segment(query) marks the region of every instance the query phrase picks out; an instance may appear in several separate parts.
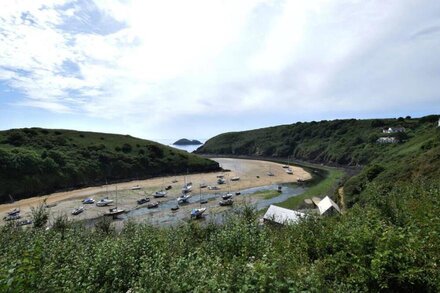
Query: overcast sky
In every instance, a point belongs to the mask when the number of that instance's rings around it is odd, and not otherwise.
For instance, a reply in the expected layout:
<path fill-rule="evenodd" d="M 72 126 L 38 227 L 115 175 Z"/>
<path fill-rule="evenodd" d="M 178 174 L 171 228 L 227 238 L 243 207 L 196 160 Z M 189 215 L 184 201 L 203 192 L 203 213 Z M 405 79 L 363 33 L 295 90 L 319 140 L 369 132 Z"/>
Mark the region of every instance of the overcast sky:
<path fill-rule="evenodd" d="M 440 1 L 409 0 L 313 1 L 308 0 L 272 1 L 222 0 L 178 1 L 114 0 L 35 0 L 17 1 L 7 0 L 0 3 L 0 128 L 33 127 L 63 128 L 128 134 L 149 139 L 172 138 L 208 138 L 220 133 L 304 121 L 343 118 L 418 116 L 440 112 Z"/>

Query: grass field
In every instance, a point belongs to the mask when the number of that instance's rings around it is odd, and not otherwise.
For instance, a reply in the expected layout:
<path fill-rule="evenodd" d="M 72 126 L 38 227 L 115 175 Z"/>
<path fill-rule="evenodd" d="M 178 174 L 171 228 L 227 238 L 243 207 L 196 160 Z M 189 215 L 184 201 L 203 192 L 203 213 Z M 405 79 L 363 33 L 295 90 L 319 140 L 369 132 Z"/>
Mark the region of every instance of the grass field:
<path fill-rule="evenodd" d="M 332 196 L 336 188 L 337 188 L 339 180 L 341 180 L 345 173 L 341 170 L 333 168 L 324 168 L 320 169 L 314 169 L 316 170 L 313 174 L 313 179 L 305 185 L 309 188 L 302 194 L 294 197 L 292 197 L 285 201 L 275 205 L 282 207 L 293 209 L 297 208 L 304 203 L 304 199 L 310 198 L 314 196 L 322 197 L 326 195 Z"/>

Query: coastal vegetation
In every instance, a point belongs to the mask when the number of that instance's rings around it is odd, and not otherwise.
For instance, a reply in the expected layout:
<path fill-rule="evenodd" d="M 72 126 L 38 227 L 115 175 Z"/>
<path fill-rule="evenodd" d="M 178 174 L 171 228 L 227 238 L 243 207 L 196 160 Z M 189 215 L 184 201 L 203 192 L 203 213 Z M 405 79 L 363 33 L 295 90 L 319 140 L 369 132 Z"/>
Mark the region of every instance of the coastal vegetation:
<path fill-rule="evenodd" d="M 304 207 L 304 200 L 314 197 L 321 197 L 324 195 L 328 194 L 332 195 L 338 188 L 340 183 L 344 176 L 344 171 L 334 168 L 321 167 L 320 169 L 315 169 L 312 173 L 312 180 L 303 183 L 302 185 L 306 188 L 305 192 L 293 197 L 288 198 L 287 200 L 276 205 L 286 208 L 292 209 L 296 209 Z"/>
<path fill-rule="evenodd" d="M 49 193 L 55 191 L 133 179 L 139 179 L 190 172 L 205 172 L 219 170 L 218 163 L 198 156 L 150 141 L 132 137 L 128 135 L 120 135 L 78 131 L 35 128 L 26 128 L 0 131 L 0 202 L 4 203 L 10 200 L 10 195 L 16 200 L 36 195 Z"/>
<path fill-rule="evenodd" d="M 79 292 L 85 291 L 140 292 L 189 292 L 238 291 L 247 292 L 266 291 L 277 292 L 324 291 L 347 292 L 438 292 L 440 288 L 440 271 L 438 265 L 440 258 L 440 185 L 432 183 L 423 183 L 419 185 L 405 184 L 386 190 L 373 185 L 365 195 L 368 199 L 364 205 L 357 205 L 342 215 L 324 218 L 311 216 L 296 224 L 284 226 L 261 226 L 257 223 L 255 211 L 248 206 L 229 214 L 222 225 L 197 221 L 175 228 L 162 228 L 130 223 L 120 232 L 116 232 L 104 220 L 93 230 L 74 223 L 53 219 L 58 225 L 47 231 L 39 228 L 24 229 L 6 225 L 0 229 L 0 292 L 52 291 Z"/>
<path fill-rule="evenodd" d="M 357 173 L 349 178 L 340 168 L 319 166 L 312 169 L 313 180 L 303 183 L 309 187 L 305 193 L 280 204 L 290 208 L 300 206 L 305 197 L 340 192 L 344 194 L 346 208 L 343 214 L 321 217 L 312 213 L 295 224 L 276 226 L 258 224 L 258 214 L 252 206 L 237 206 L 224 216 L 221 224 L 205 220 L 191 221 L 179 227 L 158 227 L 128 222 L 121 231 L 116 231 L 107 219 L 100 220 L 93 229 L 69 221 L 62 215 L 49 217 L 51 230 L 42 229 L 40 224 L 26 228 L 8 224 L 0 229 L 0 291 L 87 291 L 142 292 L 150 291 L 185 292 L 237 291 L 248 292 L 262 291 L 363 292 L 440 292 L 440 183 L 440 130 L 437 126 L 437 115 L 418 119 L 345 120 L 303 124 L 304 129 L 316 129 L 316 123 L 327 129 L 340 125 L 333 130 L 335 137 L 321 138 L 309 137 L 298 140 L 290 153 L 274 152 L 288 140 L 289 136 L 281 136 L 276 140 L 274 134 L 283 132 L 288 126 L 238 133 L 221 135 L 207 142 L 198 152 L 225 155 L 232 155 L 266 156 L 335 164 L 348 168 L 357 165 Z M 398 134 L 400 143 L 378 144 L 376 138 L 340 149 L 342 142 L 352 141 L 354 136 L 375 135 L 380 136 L 384 126 L 405 126 L 405 134 Z M 273 147 L 273 152 L 255 152 L 253 145 L 261 145 L 258 150 L 266 149 L 266 144 L 258 142 L 263 132 L 274 140 L 266 139 Z M 312 142 L 319 142 L 322 138 L 326 142 L 319 149 L 323 153 L 312 153 Z M 32 215 L 43 221 L 49 218 L 37 208 Z M 349 130 L 347 125 L 358 126 L 367 132 Z M 258 196 L 269 198 L 276 194 L 268 192 Z M 246 139 L 248 148 L 236 148 Z M 338 155 L 345 160 L 334 160 Z"/>
<path fill-rule="evenodd" d="M 373 182 L 385 186 L 391 186 L 398 185 L 404 182 L 415 182 L 419 180 L 434 181 L 440 177 L 440 129 L 438 125 L 439 115 L 431 115 L 420 118 L 402 117 L 396 119 L 380 119 L 358 120 L 354 119 L 326 121 L 303 123 L 299 122 L 291 125 L 285 125 L 240 132 L 225 133 L 210 139 L 195 152 L 202 154 L 287 158 L 304 161 L 349 168 L 357 168 L 360 173 L 339 184 L 344 185 L 347 206 L 350 207 L 360 200 L 362 192 Z M 397 138 L 399 143 L 378 143 L 378 138 L 391 136 Z M 384 129 L 391 128 L 403 127 L 405 132 L 384 133 Z M 299 198 L 282 205 L 289 207 L 295 206 Z M 335 176 L 339 182 L 342 176 Z M 335 185 L 327 180 L 328 184 Z"/>

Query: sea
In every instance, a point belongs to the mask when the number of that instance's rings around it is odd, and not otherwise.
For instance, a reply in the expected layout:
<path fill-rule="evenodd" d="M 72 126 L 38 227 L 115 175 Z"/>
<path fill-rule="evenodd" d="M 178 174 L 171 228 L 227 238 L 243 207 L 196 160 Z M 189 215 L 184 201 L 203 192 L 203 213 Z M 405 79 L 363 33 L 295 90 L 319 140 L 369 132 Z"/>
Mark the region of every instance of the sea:
<path fill-rule="evenodd" d="M 174 148 L 186 151 L 190 153 L 194 151 L 202 145 L 187 145 L 183 146 L 173 145 L 173 143 L 180 139 L 155 139 L 157 140 L 152 140 L 157 142 Z M 198 140 L 203 143 L 205 143 L 207 139 L 202 139 L 192 138 L 188 138 L 192 140 L 194 139 Z"/>

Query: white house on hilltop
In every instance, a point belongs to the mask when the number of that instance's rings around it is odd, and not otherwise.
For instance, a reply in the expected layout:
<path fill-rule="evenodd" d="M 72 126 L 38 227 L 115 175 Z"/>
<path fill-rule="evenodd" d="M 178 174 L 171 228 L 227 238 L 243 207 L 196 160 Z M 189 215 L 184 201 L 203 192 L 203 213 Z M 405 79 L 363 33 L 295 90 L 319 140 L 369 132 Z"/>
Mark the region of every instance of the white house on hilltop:
<path fill-rule="evenodd" d="M 405 132 L 405 128 L 403 127 L 388 127 L 383 129 L 383 133 L 392 133 Z"/>

